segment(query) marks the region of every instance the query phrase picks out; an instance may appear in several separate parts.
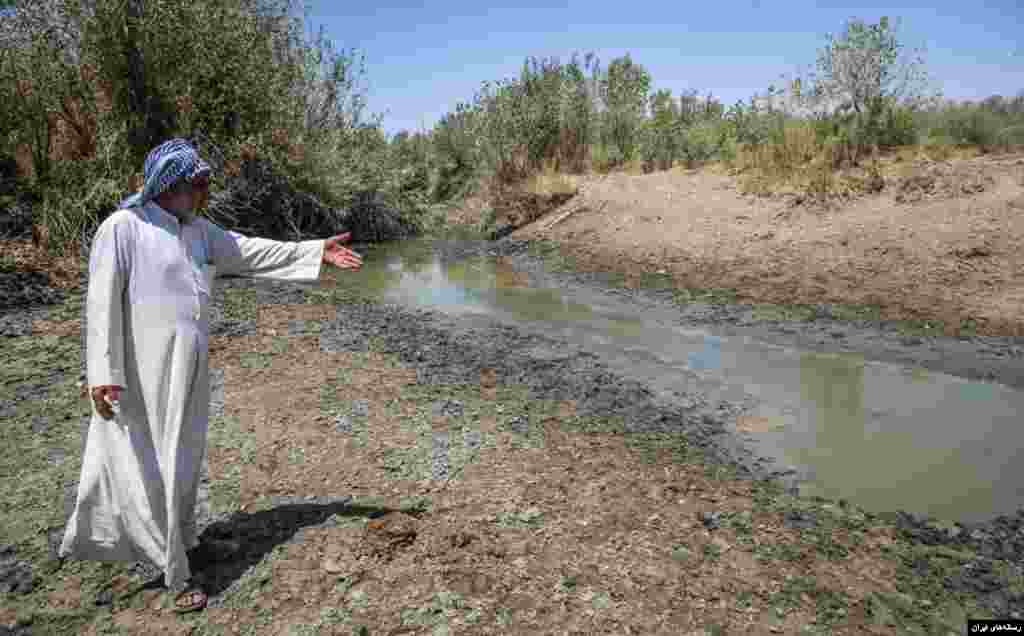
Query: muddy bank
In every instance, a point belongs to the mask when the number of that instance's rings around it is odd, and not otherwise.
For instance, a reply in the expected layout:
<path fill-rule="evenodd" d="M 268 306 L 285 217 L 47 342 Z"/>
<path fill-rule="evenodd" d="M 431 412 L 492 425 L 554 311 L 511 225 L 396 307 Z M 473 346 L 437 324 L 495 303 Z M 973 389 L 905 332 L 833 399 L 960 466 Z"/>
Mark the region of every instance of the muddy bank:
<path fill-rule="evenodd" d="M 871 308 L 884 318 L 936 322 L 936 329 L 947 334 L 1024 335 L 1020 311 L 1022 298 L 1020 253 L 1024 242 L 1024 159 L 1017 154 L 984 156 L 935 162 L 897 154 L 879 161 L 885 185 L 878 191 L 820 206 L 784 190 L 761 196 L 746 195 L 749 175 L 710 168 L 692 171 L 673 170 L 642 175 L 615 174 L 577 179 L 580 192 L 568 205 L 512 233 L 511 238 L 556 241 L 569 248 L 582 265 L 575 269 L 600 269 L 628 274 L 666 270 L 681 287 L 727 289 L 747 303 L 847 303 Z"/>
<path fill-rule="evenodd" d="M 850 319 L 843 315 L 844 308 L 823 303 L 814 307 L 814 315 L 797 319 L 759 317 L 754 306 L 726 303 L 676 302 L 676 294 L 664 277 L 648 276 L 649 286 L 628 287 L 615 283 L 623 278 L 610 273 L 551 269 L 550 261 L 559 259 L 559 248 L 556 244 L 506 238 L 494 243 L 465 244 L 460 246 L 439 244 L 440 249 L 457 254 L 486 254 L 505 257 L 519 270 L 528 275 L 532 285 L 569 289 L 584 286 L 629 299 L 642 312 L 658 312 L 680 326 L 697 327 L 725 336 L 748 336 L 772 344 L 821 352 L 856 352 L 871 360 L 922 368 L 974 380 L 994 381 L 1014 388 L 1024 388 L 1024 336 L 948 336 L 940 334 L 907 333 L 900 322 L 866 318 Z"/>
<path fill-rule="evenodd" d="M 376 339 L 378 351 L 397 354 L 402 362 L 415 368 L 419 381 L 432 384 L 473 383 L 484 367 L 494 368 L 505 383 L 525 385 L 536 400 L 576 400 L 579 413 L 621 416 L 623 433 L 664 432 L 684 434 L 688 444 L 707 462 L 733 468 L 739 477 L 780 482 L 792 494 L 798 477 L 765 458 L 754 456 L 726 430 L 726 422 L 744 411 L 746 404 L 713 403 L 700 394 L 658 394 L 640 383 L 617 376 L 593 354 L 538 335 L 525 333 L 482 316 L 453 317 L 434 311 L 363 302 L 338 305 L 336 319 L 318 327 L 323 351 L 366 351 L 370 339 Z M 435 249 L 447 260 L 483 254 L 507 256 L 535 282 L 566 287 L 585 285 L 630 297 L 646 309 L 677 313 L 679 325 L 710 327 L 727 324 L 726 332 L 755 335 L 776 343 L 825 350 L 861 351 L 866 357 L 889 362 L 919 364 L 927 369 L 971 377 L 989 377 L 1012 386 L 1024 386 L 1020 353 L 1023 343 L 1020 338 L 975 337 L 967 340 L 933 335 L 913 344 L 883 323 L 846 323 L 825 317 L 812 321 L 756 321 L 749 308 L 724 305 L 687 306 L 680 310 L 666 290 L 608 288 L 601 274 L 549 272 L 541 259 L 529 255 L 527 242 L 507 240 L 496 243 L 436 242 Z M 982 523 L 961 523 L 946 528 L 910 513 L 895 511 L 871 517 L 892 522 L 915 541 L 972 550 L 986 557 L 1024 565 L 1024 511 Z M 259 305 L 299 302 L 301 294 L 296 285 L 240 280 L 222 280 L 221 288 L 249 287 L 255 290 Z M 237 322 L 211 325 L 211 331 L 240 328 Z M 838 349 L 833 332 L 841 330 L 850 336 Z"/>

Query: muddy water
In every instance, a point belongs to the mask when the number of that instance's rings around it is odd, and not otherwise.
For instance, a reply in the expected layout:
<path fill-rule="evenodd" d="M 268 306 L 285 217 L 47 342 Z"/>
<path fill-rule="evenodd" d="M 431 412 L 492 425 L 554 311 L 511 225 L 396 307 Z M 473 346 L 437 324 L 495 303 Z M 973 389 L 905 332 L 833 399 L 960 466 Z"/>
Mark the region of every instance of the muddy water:
<path fill-rule="evenodd" d="M 577 290 L 530 288 L 523 277 L 500 258 L 471 257 L 446 262 L 427 242 L 406 242 L 373 248 L 365 253 L 363 271 L 344 274 L 348 283 L 373 292 L 381 300 L 442 311 L 447 314 L 488 316 L 521 329 L 555 337 L 598 354 L 617 373 L 646 383 L 658 394 L 680 396 L 700 392 L 704 398 L 744 404 L 746 412 L 729 424 L 752 450 L 796 471 L 804 493 L 851 501 L 875 512 L 903 510 L 948 520 L 979 521 L 1024 508 L 1024 454 L 1018 451 L 1024 438 L 1020 415 L 1024 412 L 1024 391 L 913 368 L 864 360 L 861 356 L 806 352 L 741 337 L 723 337 L 674 325 L 669 316 L 648 310 L 642 313 L 623 299 Z M 319 284 L 333 285 L 329 274 Z"/>

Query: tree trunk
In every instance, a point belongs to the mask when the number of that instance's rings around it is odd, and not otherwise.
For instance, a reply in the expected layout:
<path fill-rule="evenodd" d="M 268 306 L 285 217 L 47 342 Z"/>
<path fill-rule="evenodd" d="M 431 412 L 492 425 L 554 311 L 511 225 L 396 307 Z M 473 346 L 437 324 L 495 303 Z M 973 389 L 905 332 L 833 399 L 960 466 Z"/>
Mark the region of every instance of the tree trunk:
<path fill-rule="evenodd" d="M 126 0 L 127 25 L 125 30 L 124 51 L 128 63 L 129 105 L 132 111 L 141 116 L 141 122 L 129 132 L 129 137 L 138 158 L 144 158 L 150 149 L 165 139 L 172 131 L 174 127 L 173 117 L 161 104 L 158 96 L 151 94 L 147 87 L 144 66 L 144 59 L 139 45 L 140 37 L 140 27 L 145 14 L 145 0 Z"/>

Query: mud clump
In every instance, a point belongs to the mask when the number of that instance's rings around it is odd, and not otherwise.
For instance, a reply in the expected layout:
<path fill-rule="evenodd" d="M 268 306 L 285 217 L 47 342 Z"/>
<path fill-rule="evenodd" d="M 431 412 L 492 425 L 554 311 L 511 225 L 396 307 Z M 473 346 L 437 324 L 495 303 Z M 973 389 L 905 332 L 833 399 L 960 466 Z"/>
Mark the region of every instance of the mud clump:
<path fill-rule="evenodd" d="M 523 191 L 504 191 L 495 194 L 493 200 L 493 207 L 495 211 L 495 229 L 489 237 L 493 240 L 501 239 L 517 229 L 529 224 L 561 206 L 576 196 L 576 192 L 559 192 L 547 194 L 541 194 Z"/>
<path fill-rule="evenodd" d="M 911 169 L 910 173 L 895 179 L 894 185 L 894 200 L 898 203 L 913 203 L 930 199 L 943 199 L 974 195 L 985 191 L 995 185 L 995 179 L 979 166 L 969 164 L 955 165 L 940 163 L 925 163 Z"/>
<path fill-rule="evenodd" d="M 896 514 L 895 525 L 908 540 L 927 545 L 952 547 L 970 550 L 983 557 L 1024 565 L 1024 509 L 1013 516 L 1001 516 L 984 523 L 965 524 L 957 523 L 942 527 L 929 520 L 916 515 L 901 513 Z"/>
<path fill-rule="evenodd" d="M 17 559 L 14 546 L 8 545 L 0 545 L 0 594 L 26 595 L 32 592 L 36 582 L 29 563 Z"/>
<path fill-rule="evenodd" d="M 411 546 L 415 541 L 418 534 L 417 525 L 417 520 L 409 515 L 399 512 L 390 512 L 368 522 L 365 529 L 363 547 L 367 556 L 384 558 L 389 561 L 401 549 Z"/>
<path fill-rule="evenodd" d="M 0 271 L 0 312 L 5 312 L 13 309 L 38 305 L 47 305 L 57 303 L 64 299 L 64 293 L 60 290 L 50 286 L 49 278 L 45 273 L 37 271 Z"/>

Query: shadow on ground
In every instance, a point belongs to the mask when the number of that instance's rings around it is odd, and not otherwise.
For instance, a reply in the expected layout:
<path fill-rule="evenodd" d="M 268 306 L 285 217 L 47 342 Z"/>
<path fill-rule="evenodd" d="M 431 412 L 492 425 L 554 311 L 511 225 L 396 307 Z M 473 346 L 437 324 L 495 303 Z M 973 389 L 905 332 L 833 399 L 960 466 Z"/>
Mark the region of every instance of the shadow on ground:
<path fill-rule="evenodd" d="M 253 513 L 236 512 L 227 518 L 213 522 L 200 534 L 200 545 L 189 554 L 196 575 L 201 578 L 212 605 L 251 568 L 260 562 L 279 545 L 300 540 L 300 532 L 306 528 L 340 525 L 344 518 L 361 517 L 375 518 L 398 510 L 386 507 L 354 505 L 350 497 L 332 498 L 324 497 L 305 503 L 289 503 Z M 415 517 L 416 512 L 402 511 Z"/>

